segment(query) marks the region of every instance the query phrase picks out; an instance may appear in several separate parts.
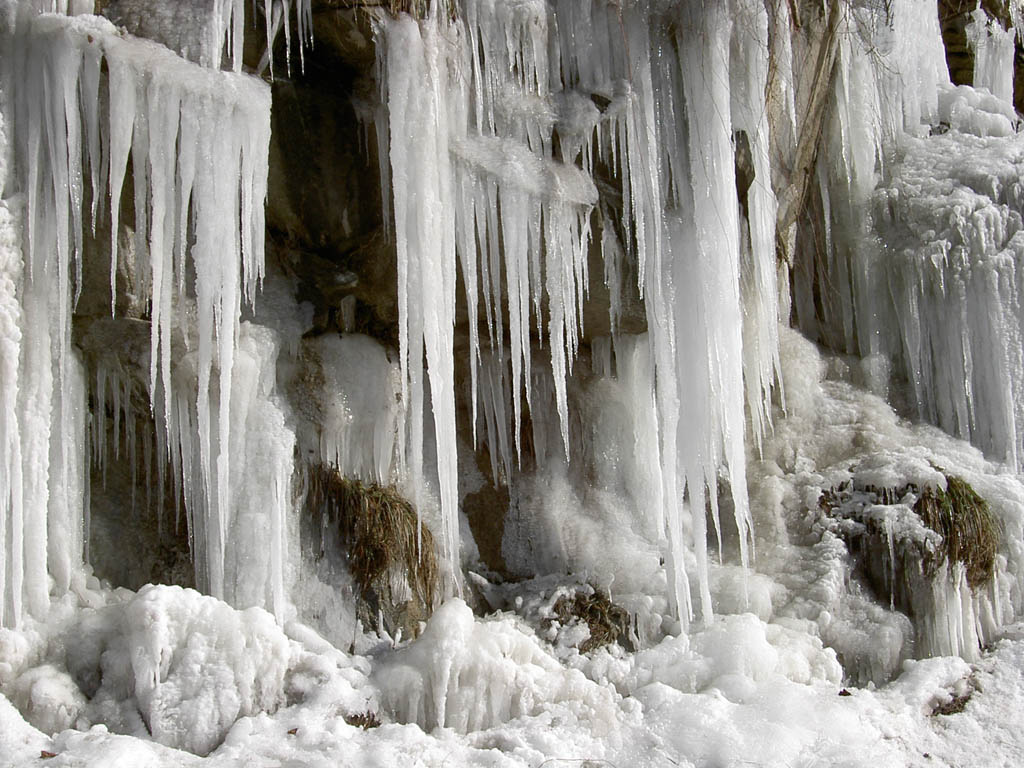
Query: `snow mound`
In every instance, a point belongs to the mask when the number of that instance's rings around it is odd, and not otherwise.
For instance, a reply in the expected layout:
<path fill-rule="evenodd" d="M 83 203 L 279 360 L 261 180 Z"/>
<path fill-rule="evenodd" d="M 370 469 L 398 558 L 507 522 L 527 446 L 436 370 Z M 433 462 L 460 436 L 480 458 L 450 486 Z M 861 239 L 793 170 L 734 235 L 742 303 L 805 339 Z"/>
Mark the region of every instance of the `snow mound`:
<path fill-rule="evenodd" d="M 618 682 L 620 689 L 633 692 L 653 683 L 659 683 L 686 693 L 694 693 L 717 689 L 730 701 L 742 702 L 751 696 L 759 683 L 780 678 L 807 685 L 818 682 L 838 684 L 842 677 L 842 670 L 832 649 L 825 649 L 818 638 L 777 624 L 766 624 L 750 613 L 715 618 L 714 624 L 691 636 L 666 637 L 659 645 L 636 654 L 629 674 Z"/>
<path fill-rule="evenodd" d="M 238 612 L 223 602 L 186 588 L 150 585 L 127 602 L 86 613 L 66 638 L 68 668 L 80 688 L 92 699 L 91 706 L 114 730 L 135 731 L 132 714 L 136 707 L 146 729 L 156 742 L 205 756 L 221 743 L 231 726 L 241 717 L 275 709 L 284 701 L 284 680 L 290 656 L 288 639 L 269 613 L 257 607 Z"/>
<path fill-rule="evenodd" d="M 1006 466 L 986 461 L 979 450 L 925 425 L 913 426 L 900 419 L 884 401 L 839 379 L 856 378 L 855 360 L 832 357 L 825 361 L 811 343 L 790 330 L 780 332 L 787 391 L 791 377 L 803 380 L 801 393 L 766 445 L 761 470 L 782 479 L 781 504 L 786 507 L 788 537 L 810 548 L 784 546 L 759 556 L 759 568 L 786 588 L 774 613 L 776 620 L 809 620 L 816 624 L 822 640 L 837 651 L 849 681 L 883 683 L 898 674 L 903 661 L 912 656 L 957 654 L 970 661 L 998 634 L 998 628 L 1019 611 L 1022 597 L 1022 550 L 1017 543 L 1024 518 L 1024 498 L 1018 479 Z M 964 479 L 986 501 L 1002 533 L 991 582 L 971 589 L 959 567 L 938 567 L 933 574 L 900 557 L 905 548 L 927 553 L 939 540 L 911 510 L 917 498 L 902 489 L 945 487 L 944 473 Z M 855 506 L 857 520 L 828 512 L 829 500 L 836 494 L 869 502 Z M 752 484 L 765 499 L 778 482 L 772 477 Z"/>
<path fill-rule="evenodd" d="M 86 725 L 80 717 L 86 705 L 85 697 L 68 674 L 47 663 L 29 670 L 19 677 L 14 686 L 14 703 L 30 724 L 41 732 L 53 734 L 74 727 Z"/>
<path fill-rule="evenodd" d="M 561 705 L 581 719 L 591 719 L 597 726 L 613 727 L 618 708 L 610 690 L 590 681 L 578 670 L 565 668 L 543 649 L 536 637 L 526 634 L 509 618 L 477 621 L 464 601 L 454 598 L 435 612 L 419 639 L 380 662 L 372 677 L 379 687 L 382 703 L 400 723 L 418 723 L 422 728 L 448 727 L 464 733 L 490 728 L 522 716 L 535 716 Z"/>

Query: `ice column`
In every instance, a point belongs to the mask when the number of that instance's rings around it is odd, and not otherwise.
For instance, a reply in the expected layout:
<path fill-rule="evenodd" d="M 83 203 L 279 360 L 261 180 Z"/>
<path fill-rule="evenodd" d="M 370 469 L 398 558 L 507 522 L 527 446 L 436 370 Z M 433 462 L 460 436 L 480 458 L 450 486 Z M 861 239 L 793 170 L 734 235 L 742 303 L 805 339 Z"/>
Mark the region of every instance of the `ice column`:
<path fill-rule="evenodd" d="M 54 55 L 47 73 L 37 71 L 24 41 L 9 24 L 17 14 L 30 14 L 30 9 L 18 8 L 3 19 L 2 44 L 10 54 L 2 64 L 2 128 L 10 138 L 11 153 L 4 146 L 2 236 L 0 264 L 0 315 L 0 358 L 4 372 L 2 416 L 4 431 L 0 465 L 0 527 L 4 534 L 0 560 L 0 581 L 4 586 L 0 622 L 16 626 L 27 613 L 40 618 L 48 608 L 50 575 L 58 589 L 68 589 L 73 569 L 81 562 L 84 471 L 84 378 L 80 363 L 70 346 L 71 268 L 82 246 L 70 232 L 75 215 L 70 197 L 81 203 L 81 170 L 82 136 L 78 120 L 78 74 L 81 60 L 73 51 L 63 52 L 52 36 L 43 38 L 39 47 Z"/>
<path fill-rule="evenodd" d="M 434 18 L 421 29 L 407 16 L 385 25 L 385 50 L 398 52 L 384 58 L 386 93 L 390 132 L 391 177 L 394 194 L 395 240 L 398 260 L 399 334 L 403 401 L 408 406 L 408 469 L 418 512 L 425 502 L 423 458 L 426 387 L 428 383 L 437 455 L 437 477 L 442 517 L 442 554 L 454 579 L 458 561 L 458 513 L 453 340 L 455 304 L 455 221 L 448 133 L 449 85 L 448 81 L 449 43 Z"/>

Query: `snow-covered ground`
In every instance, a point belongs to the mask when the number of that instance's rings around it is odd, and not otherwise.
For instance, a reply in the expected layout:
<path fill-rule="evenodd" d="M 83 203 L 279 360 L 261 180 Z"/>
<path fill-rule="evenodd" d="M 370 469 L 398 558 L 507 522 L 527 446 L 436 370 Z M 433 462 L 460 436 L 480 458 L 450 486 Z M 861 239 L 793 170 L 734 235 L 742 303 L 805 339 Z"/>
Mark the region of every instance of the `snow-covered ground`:
<path fill-rule="evenodd" d="M 7 698 L 0 697 L 0 765 L 29 765 L 45 753 L 54 753 L 53 766 L 267 766 L 332 765 L 355 766 L 514 766 L 567 765 L 668 766 L 1019 766 L 1024 758 L 1018 723 L 1024 702 L 1024 625 L 1011 626 L 973 666 L 955 657 L 906 662 L 900 678 L 881 688 L 845 688 L 835 679 L 793 680 L 795 670 L 808 671 L 805 650 L 776 625 L 764 625 L 751 616 L 728 617 L 690 639 L 672 637 L 648 652 L 628 658 L 603 652 L 590 661 L 591 675 L 602 681 L 597 669 L 628 669 L 634 692 L 624 697 L 611 682 L 596 682 L 562 667 L 509 618 L 473 621 L 459 603 L 435 617 L 437 632 L 471 628 L 482 642 L 461 652 L 483 658 L 502 644 L 534 659 L 509 662 L 536 698 L 530 712 L 464 735 L 454 728 L 424 729 L 396 723 L 382 713 L 383 725 L 365 730 L 345 722 L 344 715 L 363 703 L 370 664 L 365 657 L 350 657 L 333 650 L 318 652 L 293 640 L 286 685 L 304 700 L 283 706 L 274 713 L 243 717 L 230 729 L 223 744 L 205 759 L 140 738 L 112 733 L 105 725 L 46 734 L 26 722 Z M 52 667 L 39 667 L 22 681 L 34 703 L 27 708 L 42 726 L 51 727 L 63 716 L 58 707 L 74 708 L 74 684 Z M 939 707 L 969 693 L 961 712 L 942 714 Z M 424 661 L 441 662 L 444 651 L 436 645 L 424 649 Z M 507 679 L 491 680 L 501 697 Z M 491 658 L 496 676 L 504 675 L 497 656 Z M 203 676 L 210 668 L 197 666 L 190 674 Z M 421 667 L 410 674 L 430 675 L 436 672 Z M 466 710 L 452 714 L 458 719 L 476 715 Z M 486 700 L 475 700 L 471 706 L 487 707 Z M 560 689 L 572 695 L 559 701 Z M 205 720 L 192 726 L 200 733 Z"/>
<path fill-rule="evenodd" d="M 613 645 L 581 655 L 575 648 L 587 629 L 543 622 L 567 580 L 554 577 L 489 588 L 509 609 L 477 617 L 462 600 L 451 600 L 435 613 L 418 639 L 399 642 L 366 634 L 342 651 L 299 622 L 279 626 L 263 609 L 234 610 L 218 600 L 176 587 L 146 587 L 138 593 L 104 590 L 94 579 L 79 578 L 45 621 L 0 633 L 0 755 L 4 765 L 22 765 L 49 752 L 54 765 L 367 765 L 607 766 L 1016 766 L 1024 759 L 1024 743 L 1015 730 L 1024 701 L 1024 625 L 1001 628 L 973 664 L 955 656 L 908 660 L 899 615 L 862 597 L 844 546 L 807 502 L 851 473 L 896 484 L 933 463 L 969 478 L 988 498 L 1007 532 L 1020 531 L 1024 491 L 1018 479 L 985 460 L 977 450 L 936 430 L 903 422 L 881 399 L 847 382 L 859 376 L 850 359 L 827 357 L 793 331 L 782 332 L 782 357 L 791 406 L 751 469 L 752 505 L 760 532 L 756 570 L 745 576 L 731 564 L 711 567 L 717 613 L 711 626 L 693 626 L 689 634 L 655 634 L 636 651 Z M 1019 600 L 1018 574 L 1002 565 L 1009 601 Z M 854 686 L 856 669 L 881 670 L 882 682 Z M 355 718 L 369 712 L 381 725 L 363 729 Z"/>

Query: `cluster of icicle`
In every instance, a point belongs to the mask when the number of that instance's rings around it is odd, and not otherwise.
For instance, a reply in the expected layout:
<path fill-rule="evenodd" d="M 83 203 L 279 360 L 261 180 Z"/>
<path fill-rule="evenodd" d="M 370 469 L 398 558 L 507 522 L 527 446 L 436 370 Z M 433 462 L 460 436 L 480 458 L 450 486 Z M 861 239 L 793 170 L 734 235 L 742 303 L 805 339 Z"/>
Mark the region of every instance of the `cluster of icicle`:
<path fill-rule="evenodd" d="M 1024 250 L 1020 229 L 1024 205 L 1011 146 L 1001 153 L 989 137 L 1010 137 L 1017 119 L 1010 101 L 1014 29 L 1005 32 L 978 10 L 967 32 L 976 50 L 975 83 L 991 92 L 950 85 L 934 3 L 916 0 L 893 3 L 891 25 L 881 12 L 863 9 L 843 19 L 853 27 L 840 44 L 831 121 L 826 127 L 817 173 L 824 218 L 824 250 L 795 270 L 796 313 L 803 330 L 845 352 L 888 359 L 910 384 L 917 415 L 982 448 L 990 456 L 1018 468 L 1024 452 L 1024 364 L 1020 351 L 1022 321 L 1017 266 Z M 822 298 L 815 308 L 815 282 Z"/>
<path fill-rule="evenodd" d="M 987 88 L 993 95 L 1007 102 L 1013 102 L 1014 56 L 1015 38 L 1024 31 L 1024 27 L 1019 26 L 1021 6 L 1016 3 L 1011 3 L 1012 14 L 1015 24 L 1006 29 L 996 20 L 990 18 L 980 6 L 971 14 L 971 19 L 966 28 L 968 44 L 974 52 L 973 86 L 977 88 Z"/>
<path fill-rule="evenodd" d="M 192 14 L 201 17 L 205 14 L 207 21 L 204 32 L 201 52 L 198 61 L 202 66 L 218 68 L 225 49 L 229 57 L 233 71 L 241 72 L 244 40 L 245 0 L 192 0 Z M 292 37 L 291 20 L 293 9 L 296 20 L 300 61 L 304 68 L 304 49 L 312 43 L 313 25 L 311 0 L 262 0 L 266 35 L 266 61 L 273 73 L 273 62 L 272 49 L 278 34 L 283 30 L 286 44 L 286 64 L 289 70 L 291 66 Z M 151 0 L 143 0 L 139 3 L 142 13 L 153 13 Z"/>
<path fill-rule="evenodd" d="M 197 67 L 159 45 L 121 35 L 107 20 L 89 16 L 38 15 L 32 3 L 4 6 L 4 127 L 11 139 L 16 173 L 5 179 L 4 198 L 18 201 L 24 226 L 20 244 L 3 244 L 11 295 L 2 294 L 8 322 L 4 324 L 3 452 L 0 456 L 0 532 L 6 542 L 0 574 L 4 624 L 18 624 L 26 608 L 38 616 L 47 606 L 47 570 L 67 589 L 72 565 L 81 559 L 86 474 L 84 417 L 87 406 L 82 365 L 70 345 L 70 318 L 82 287 L 83 239 L 108 218 L 112 242 L 111 291 L 113 303 L 121 194 L 130 155 L 135 200 L 135 269 L 151 308 L 150 397 L 158 423 L 157 442 L 161 457 L 171 457 L 175 478 L 182 479 L 201 584 L 217 597 L 225 596 L 226 532 L 240 503 L 239 452 L 260 455 L 275 504 L 283 510 L 290 497 L 291 446 L 282 415 L 253 402 L 252 390 L 273 388 L 259 376 L 273 361 L 277 345 L 255 330 L 239 327 L 241 299 L 251 300 L 262 276 L 270 101 L 269 87 L 254 78 Z M 275 608 L 283 608 L 280 556 L 270 555 L 273 584 L 266 584 Z M 263 449 L 244 440 L 250 418 L 275 437 Z M 172 331 L 189 352 L 171 374 Z M 105 410 L 102 373 L 98 372 L 99 407 Z M 182 318 L 194 300 L 195 323 Z"/>
<path fill-rule="evenodd" d="M 241 72 L 244 42 L 245 0 L 176 0 L 172 3 L 163 3 L 150 0 L 113 0 L 118 21 L 128 26 L 134 34 L 161 42 L 184 57 L 205 67 L 218 68 L 226 60 L 233 72 Z M 305 47 L 312 45 L 313 31 L 312 0 L 262 0 L 265 22 L 266 52 L 260 71 L 268 65 L 273 73 L 272 47 L 279 33 L 283 31 L 286 45 L 286 64 L 290 72 L 293 34 L 291 20 L 294 13 L 299 46 L 300 63 L 304 66 Z M 73 16 L 92 14 L 98 4 L 93 0 L 21 0 L 22 5 L 38 13 L 54 13 Z M 257 3 L 253 0 L 253 11 Z"/>
<path fill-rule="evenodd" d="M 939 87 L 950 83 L 934 5 L 924 0 L 904 0 L 893 4 L 891 27 L 882 9 L 863 9 L 841 16 L 831 115 L 825 126 L 817 168 L 818 189 L 824 210 L 825 260 L 794 271 L 795 307 L 801 327 L 813 337 L 823 335 L 814 333 L 813 283 L 827 273 L 836 297 L 823 310 L 839 327 L 843 338 L 831 340 L 834 346 L 865 355 L 877 352 L 883 328 L 878 324 L 868 327 L 872 314 L 867 293 L 858 282 L 866 279 L 858 258 L 869 225 L 863 213 L 878 180 L 877 172 L 885 160 L 885 150 L 895 146 L 903 132 L 919 133 L 923 124 L 938 123 Z M 858 319 L 866 326 L 854 327 Z"/>
<path fill-rule="evenodd" d="M 649 513 L 666 540 L 673 608 L 685 622 L 693 614 L 684 556 L 695 553 L 703 616 L 710 617 L 705 514 L 708 497 L 717 527 L 719 470 L 727 472 L 745 563 L 751 534 L 745 475 L 745 403 L 749 408 L 757 437 L 766 428 L 778 357 L 774 252 L 776 204 L 769 178 L 765 86 L 768 74 L 768 16 L 764 3 L 748 0 L 718 3 L 683 2 L 658 10 L 646 3 L 622 5 L 595 0 L 509 2 L 461 3 L 452 21 L 436 13 L 419 23 L 406 16 L 382 22 L 377 42 L 383 109 L 377 118 L 387 208 L 391 200 L 398 257 L 403 396 L 409 407 L 408 468 L 415 486 L 423 482 L 424 403 L 429 385 L 446 556 L 454 561 L 458 551 L 454 335 L 457 269 L 461 269 L 469 317 L 477 319 L 481 301 L 487 336 L 470 322 L 473 420 L 481 397 L 490 415 L 503 391 L 512 399 L 513 439 L 502 439 L 488 428 L 491 453 L 509 471 L 522 452 L 520 425 L 532 399 L 533 345 L 547 345 L 564 451 L 569 452 L 567 379 L 579 354 L 592 238 L 599 237 L 608 285 L 621 285 L 624 259 L 631 260 L 646 307 L 657 418 L 655 482 Z M 741 216 L 734 174 L 734 139 L 741 131 L 750 144 L 756 179 L 748 192 L 749 222 Z M 594 180 L 601 167 L 622 187 L 621 212 L 602 200 Z M 686 493 L 693 541 L 686 540 Z M 613 290 L 612 325 L 619 308 Z"/>

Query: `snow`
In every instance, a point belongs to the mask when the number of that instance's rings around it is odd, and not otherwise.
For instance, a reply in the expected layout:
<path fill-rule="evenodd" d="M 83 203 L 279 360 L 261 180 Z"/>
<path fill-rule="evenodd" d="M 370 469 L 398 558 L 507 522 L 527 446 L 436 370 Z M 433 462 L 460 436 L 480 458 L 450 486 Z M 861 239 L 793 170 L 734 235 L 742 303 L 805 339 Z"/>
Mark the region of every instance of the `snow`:
<path fill-rule="evenodd" d="M 571 704 L 578 717 L 589 719 L 594 730 L 612 727 L 616 707 L 610 691 L 591 682 L 578 670 L 564 669 L 530 636 L 507 620 L 478 622 L 465 602 L 454 598 L 435 612 L 420 638 L 405 650 L 396 653 L 374 670 L 373 679 L 382 690 L 384 707 L 400 722 L 419 723 L 427 732 L 439 726 L 463 733 L 486 730 L 517 718 L 535 716 L 560 704 Z"/>
<path fill-rule="evenodd" d="M 125 603 L 109 605 L 97 612 L 85 612 L 79 625 L 72 626 L 64 640 L 68 669 L 76 684 L 71 691 L 85 690 L 89 695 L 89 705 L 80 707 L 85 718 L 118 726 L 128 733 L 148 733 L 156 742 L 204 756 L 218 746 L 238 717 L 273 710 L 284 701 L 284 678 L 290 652 L 288 639 L 270 614 L 258 608 L 236 611 L 220 601 L 180 587 L 147 586 Z M 59 700 L 50 704 L 50 718 L 62 716 L 69 705 Z"/>
<path fill-rule="evenodd" d="M 154 741 L 121 735 L 102 725 L 47 733 L 27 723 L 6 697 L 0 697 L 0 746 L 6 764 L 20 764 L 47 751 L 81 765 L 230 765 L 309 764 L 331 759 L 347 764 L 385 765 L 415 758 L 425 765 L 529 766 L 554 758 L 640 765 L 710 765 L 755 759 L 766 767 L 826 763 L 845 766 L 962 764 L 983 753 L 991 765 L 1012 765 L 1023 754 L 1012 728 L 1024 691 L 1019 669 L 1024 646 L 1020 627 L 1012 627 L 975 666 L 951 657 L 906 662 L 897 680 L 880 688 L 851 689 L 843 696 L 834 654 L 804 632 L 764 622 L 749 614 L 716 618 L 714 625 L 691 635 L 670 638 L 634 656 L 606 650 L 567 668 L 517 617 L 475 618 L 463 602 L 454 600 L 434 615 L 420 639 L 398 650 L 379 650 L 371 657 L 350 656 L 330 646 L 310 630 L 289 624 L 286 635 L 259 609 L 238 613 L 217 600 L 175 588 L 148 588 L 127 602 L 110 604 L 92 624 L 73 624 L 77 640 L 111 638 L 112 623 L 129 622 L 132 653 L 103 655 L 103 662 L 69 644 L 67 658 L 104 668 L 102 689 L 167 726 L 164 737 L 220 742 L 205 760 Z M 38 716 L 62 717 L 78 690 L 57 664 L 22 674 L 23 688 L 37 690 Z M 157 699 L 166 701 L 205 678 L 190 662 L 200 659 L 218 673 L 217 698 L 196 698 L 212 705 L 205 718 L 190 721 L 187 707 L 176 720 L 161 720 Z M 277 680 L 280 707 L 232 720 L 253 672 L 261 670 L 262 688 L 250 694 L 256 700 Z M 171 650 L 157 698 L 147 707 L 131 689 L 154 672 L 157 649 Z M 450 727 L 424 729 L 391 721 L 392 710 L 409 720 L 417 701 L 428 724 L 442 711 Z M 366 731 L 346 723 L 342 716 L 374 711 L 384 724 Z M 960 714 L 935 715 L 935 708 L 970 694 Z M 241 665 L 231 646 L 257 640 Z M 193 639 L 186 645 L 178 645 L 187 627 Z M 96 713 L 100 696 L 83 707 Z"/>

